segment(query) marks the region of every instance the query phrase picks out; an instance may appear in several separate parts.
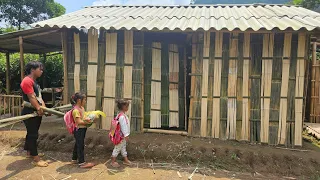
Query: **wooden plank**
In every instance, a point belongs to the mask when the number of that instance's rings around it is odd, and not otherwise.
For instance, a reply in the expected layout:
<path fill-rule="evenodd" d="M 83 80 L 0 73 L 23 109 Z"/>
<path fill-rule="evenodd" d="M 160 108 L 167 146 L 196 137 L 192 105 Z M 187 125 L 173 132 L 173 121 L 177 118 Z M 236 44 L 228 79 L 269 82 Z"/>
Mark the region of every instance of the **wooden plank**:
<path fill-rule="evenodd" d="M 74 50 L 75 56 L 74 79 L 74 90 L 75 92 L 79 92 L 80 90 L 80 38 L 78 33 L 74 33 Z"/>
<path fill-rule="evenodd" d="M 63 104 L 65 104 L 65 105 L 69 103 L 68 90 L 68 63 L 67 56 L 68 50 L 67 46 L 68 46 L 67 32 L 66 30 L 61 33 L 62 48 L 63 54 L 63 66 L 64 71 L 63 80 L 63 88 L 64 86 L 63 95 Z"/>
<path fill-rule="evenodd" d="M 207 135 L 207 119 L 208 111 L 207 113 L 208 98 L 207 100 L 208 92 L 208 87 L 209 65 L 209 61 L 208 56 L 209 58 L 210 40 L 210 31 L 209 33 L 208 31 L 204 33 L 204 40 L 203 53 L 203 57 L 207 57 L 202 59 L 203 63 L 202 78 L 202 88 L 201 86 L 202 91 L 201 108 L 201 127 L 200 134 L 202 137 L 206 137 Z"/>
<path fill-rule="evenodd" d="M 281 92 L 280 109 L 278 137 L 278 143 L 281 144 L 285 144 L 286 138 L 286 134 L 287 127 L 286 129 L 287 113 L 287 107 L 288 99 L 287 101 L 288 91 L 289 81 L 290 63 L 290 59 L 283 59 L 282 62 L 283 63 L 282 68 L 282 77 L 281 88 Z M 286 33 L 284 39 L 284 43 L 283 56 L 286 57 L 290 57 L 291 53 L 291 46 L 292 34 L 290 33 Z"/>
<path fill-rule="evenodd" d="M 125 52 L 123 53 L 125 54 L 124 59 L 125 64 L 124 69 L 124 74 L 123 93 L 123 97 L 127 99 L 132 99 L 132 73 L 133 55 L 133 31 L 124 31 Z M 131 119 L 131 106 L 132 108 L 131 102 L 128 110 L 126 114 L 128 115 L 129 119 Z"/>
<path fill-rule="evenodd" d="M 152 43 L 152 68 L 151 97 L 151 102 L 150 121 L 150 128 L 161 128 L 161 82 L 158 81 L 161 81 L 161 43 L 157 42 L 153 42 L 155 43 Z"/>
<path fill-rule="evenodd" d="M 243 97 L 242 117 L 242 133 L 241 131 L 242 136 L 241 140 L 249 141 L 250 126 L 249 123 L 250 117 L 249 98 L 249 75 L 250 63 L 249 59 L 244 59 L 243 64 L 243 91 L 242 89 Z M 250 55 L 250 34 L 248 33 L 244 33 L 243 53 L 243 57 L 249 57 Z"/>
<path fill-rule="evenodd" d="M 25 66 L 24 57 L 23 41 L 23 40 L 22 36 L 19 36 L 19 40 L 20 56 L 20 67 L 21 81 L 24 79 L 25 72 L 24 71 Z"/>
<path fill-rule="evenodd" d="M 222 58 L 221 60 L 222 55 L 223 35 L 223 33 L 217 32 L 215 36 L 215 57 L 219 57 L 218 58 L 214 60 L 214 76 L 213 99 L 212 128 L 212 137 L 215 138 L 219 138 L 220 128 L 220 98 L 216 98 L 220 96 L 221 86 L 221 82 L 222 62 Z"/>
<path fill-rule="evenodd" d="M 114 117 L 115 105 L 115 99 L 116 74 L 116 66 L 115 66 L 117 55 L 117 33 L 106 33 L 106 57 L 105 62 L 113 65 L 105 65 L 104 86 L 104 90 L 103 95 L 104 93 L 103 104 L 103 110 L 106 114 L 106 118 L 103 118 L 101 124 L 103 129 L 109 130 L 110 128 L 111 122 Z"/>
<path fill-rule="evenodd" d="M 268 143 L 269 135 L 269 124 L 270 104 L 271 87 L 272 71 L 272 60 L 270 59 L 263 59 L 262 62 L 262 66 L 261 87 L 261 130 L 260 135 L 262 144 L 263 143 Z M 273 34 L 264 34 L 263 45 L 262 57 L 273 57 L 274 36 Z"/>
<path fill-rule="evenodd" d="M 237 65 L 237 60 L 236 60 L 232 58 L 232 59 L 229 60 L 229 64 L 228 83 L 228 107 L 227 114 L 228 112 L 227 119 L 227 126 L 226 135 L 228 139 L 235 139 L 236 137 L 236 115 L 237 109 L 236 105 L 237 87 L 237 70 L 238 72 Z M 232 33 L 230 49 L 230 57 L 237 57 L 238 55 L 238 33 Z"/>
<path fill-rule="evenodd" d="M 297 146 L 302 146 L 302 133 L 303 111 L 303 99 L 300 99 L 303 97 L 304 93 L 304 87 L 305 63 L 305 59 L 298 58 L 297 63 L 296 79 L 295 104 L 295 138 L 294 145 Z M 298 38 L 298 49 L 297 56 L 300 57 L 305 57 L 306 35 L 305 33 L 299 33 Z"/>
<path fill-rule="evenodd" d="M 174 44 L 170 44 L 172 45 L 169 45 L 169 127 L 179 127 L 179 90 L 178 92 L 179 84 L 178 86 L 179 80 L 179 57 L 178 46 Z"/>

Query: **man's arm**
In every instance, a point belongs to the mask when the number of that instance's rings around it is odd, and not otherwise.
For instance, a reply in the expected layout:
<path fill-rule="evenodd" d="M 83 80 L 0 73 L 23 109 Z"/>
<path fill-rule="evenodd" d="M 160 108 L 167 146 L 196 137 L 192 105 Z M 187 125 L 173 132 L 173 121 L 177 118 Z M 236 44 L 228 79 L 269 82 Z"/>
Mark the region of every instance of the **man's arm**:
<path fill-rule="evenodd" d="M 40 106 L 40 104 L 39 104 L 37 99 L 34 94 L 34 93 L 32 94 L 27 94 L 29 100 L 32 106 L 36 108 L 37 112 L 39 115 L 43 115 L 43 111 Z"/>

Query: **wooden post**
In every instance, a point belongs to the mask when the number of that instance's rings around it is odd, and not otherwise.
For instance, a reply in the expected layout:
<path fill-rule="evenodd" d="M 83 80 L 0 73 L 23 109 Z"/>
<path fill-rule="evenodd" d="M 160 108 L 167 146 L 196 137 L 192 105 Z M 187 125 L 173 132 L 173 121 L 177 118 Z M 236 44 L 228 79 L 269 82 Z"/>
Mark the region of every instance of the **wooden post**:
<path fill-rule="evenodd" d="M 298 41 L 297 64 L 296 79 L 295 100 L 295 136 L 294 145 L 297 146 L 302 146 L 302 135 L 303 109 L 303 105 L 304 85 L 305 65 L 305 52 L 306 38 L 306 34 L 304 33 L 299 33 L 298 37 Z"/>
<path fill-rule="evenodd" d="M 80 40 L 79 33 L 74 33 L 74 47 L 75 59 L 74 76 L 74 90 L 75 92 L 79 92 L 80 90 Z"/>
<path fill-rule="evenodd" d="M 21 77 L 21 81 L 23 80 L 25 72 L 24 74 L 24 65 L 25 67 L 24 58 L 23 43 L 23 39 L 21 35 L 19 38 L 20 54 L 20 65 Z"/>
<path fill-rule="evenodd" d="M 213 95 L 213 99 L 212 128 L 212 137 L 217 138 L 219 138 L 220 130 L 220 102 L 221 82 L 222 62 L 222 55 L 223 37 L 223 33 L 221 32 L 217 32 L 215 38 L 215 50 L 214 69 L 214 80 Z"/>
<path fill-rule="evenodd" d="M 42 75 L 43 77 L 42 82 L 43 88 L 46 88 L 47 86 L 47 80 L 46 71 L 44 71 Z M 43 57 L 43 66 L 45 66 L 46 60 L 46 55 L 44 52 Z"/>
<path fill-rule="evenodd" d="M 61 34 L 62 49 L 63 53 L 63 71 L 64 69 L 63 84 L 64 87 L 63 92 L 63 104 L 68 104 L 69 97 L 68 96 L 68 75 L 67 58 L 67 31 L 63 31 Z"/>
<path fill-rule="evenodd" d="M 10 55 L 7 51 L 6 56 L 6 92 L 9 96 L 10 92 Z"/>

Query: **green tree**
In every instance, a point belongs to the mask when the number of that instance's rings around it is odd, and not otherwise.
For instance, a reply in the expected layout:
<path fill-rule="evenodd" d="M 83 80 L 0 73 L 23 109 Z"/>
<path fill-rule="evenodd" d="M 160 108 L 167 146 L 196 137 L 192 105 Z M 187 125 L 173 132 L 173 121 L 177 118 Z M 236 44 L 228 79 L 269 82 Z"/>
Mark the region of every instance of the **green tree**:
<path fill-rule="evenodd" d="M 313 10 L 317 9 L 320 5 L 320 0 L 293 0 L 292 4 L 301 6 L 307 9 Z"/>
<path fill-rule="evenodd" d="M 33 23 L 37 21 L 44 20 L 50 18 L 59 16 L 65 13 L 65 9 L 62 5 L 58 3 L 53 0 L 0 0 L 0 19 L 2 19 L 9 24 L 18 28 L 18 30 L 21 30 L 23 24 L 29 24 Z"/>

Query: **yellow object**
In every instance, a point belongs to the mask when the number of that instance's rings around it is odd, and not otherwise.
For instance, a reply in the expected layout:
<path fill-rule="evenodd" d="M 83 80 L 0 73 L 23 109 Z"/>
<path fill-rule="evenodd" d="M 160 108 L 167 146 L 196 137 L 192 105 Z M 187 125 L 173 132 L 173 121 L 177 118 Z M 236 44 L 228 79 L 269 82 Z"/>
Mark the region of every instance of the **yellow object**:
<path fill-rule="evenodd" d="M 86 115 L 84 116 L 89 116 L 89 114 L 94 114 L 95 116 L 95 118 L 99 118 L 99 115 L 103 117 L 106 117 L 106 114 L 104 112 L 100 111 L 90 111 L 83 113 Z"/>

